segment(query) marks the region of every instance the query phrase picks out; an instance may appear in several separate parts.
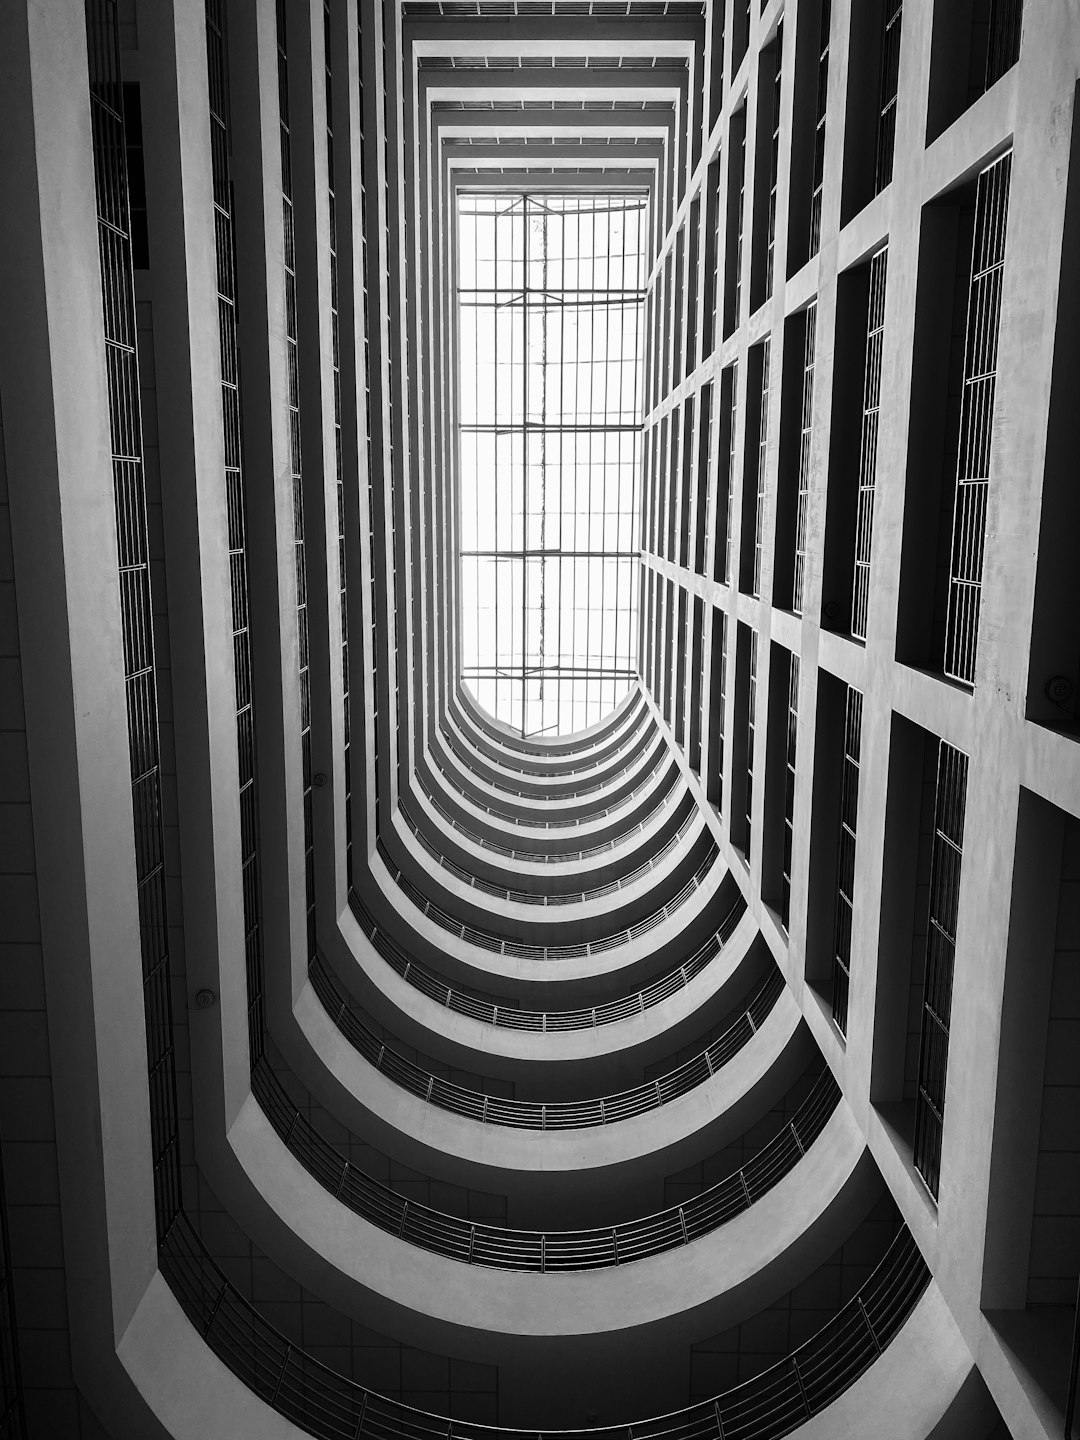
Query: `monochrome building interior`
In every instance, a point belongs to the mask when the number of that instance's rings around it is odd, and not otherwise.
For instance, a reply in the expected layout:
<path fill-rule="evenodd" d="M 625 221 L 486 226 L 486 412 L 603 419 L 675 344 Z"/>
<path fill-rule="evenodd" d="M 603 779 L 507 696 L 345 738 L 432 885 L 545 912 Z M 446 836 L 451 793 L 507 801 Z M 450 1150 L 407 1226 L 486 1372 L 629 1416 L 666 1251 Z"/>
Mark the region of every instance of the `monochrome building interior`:
<path fill-rule="evenodd" d="M 1080 1253 L 1080 486 L 1080 10 L 1074 0 L 5 0 L 0 16 L 0 1428 L 2 1440 L 534 1440 L 599 1434 L 609 1440 L 1070 1440 L 1076 1429 Z"/>

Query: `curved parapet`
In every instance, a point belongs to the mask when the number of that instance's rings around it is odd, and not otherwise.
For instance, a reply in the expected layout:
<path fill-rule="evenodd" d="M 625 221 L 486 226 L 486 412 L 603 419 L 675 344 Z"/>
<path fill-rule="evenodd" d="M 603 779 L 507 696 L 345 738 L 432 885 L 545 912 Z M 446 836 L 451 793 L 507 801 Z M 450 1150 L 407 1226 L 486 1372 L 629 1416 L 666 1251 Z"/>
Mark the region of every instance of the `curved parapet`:
<path fill-rule="evenodd" d="M 541 1010 L 487 998 L 471 989 L 449 983 L 443 976 L 412 959 L 352 898 L 352 912 L 342 917 L 342 938 L 347 944 L 347 958 L 360 968 L 371 1004 L 399 1025 L 407 1021 L 445 1044 L 493 1058 L 501 1057 L 541 1065 L 564 1060 L 599 1060 L 645 1042 L 679 1034 L 734 980 L 748 960 L 758 931 L 739 896 L 722 925 L 682 962 L 643 987 L 595 1004 L 560 1010 Z"/>
<path fill-rule="evenodd" d="M 622 1226 L 564 1236 L 525 1235 L 435 1216 L 387 1194 L 371 1192 L 377 1220 L 349 1212 L 343 1201 L 350 1171 L 326 1144 L 309 1161 L 321 1179 L 285 1147 L 259 1101 L 250 1099 L 229 1134 L 230 1145 L 251 1189 L 243 1208 L 252 1231 L 305 1266 L 340 1308 L 436 1347 L 449 1343 L 460 1353 L 555 1362 L 572 1342 L 581 1364 L 612 1365 L 611 1336 L 620 1336 L 619 1349 L 671 1344 L 736 1323 L 788 1288 L 794 1275 L 808 1273 L 841 1243 L 880 1189 L 863 1141 L 845 1105 L 832 1109 L 803 1155 L 795 1142 L 763 1152 L 756 1170 L 767 1189 L 749 1205 L 741 1178 L 692 1207 Z"/>
<path fill-rule="evenodd" d="M 801 1011 L 774 972 L 753 996 L 747 1010 L 704 1051 L 657 1079 L 613 1095 L 570 1101 L 509 1101 L 460 1086 L 427 1072 L 354 1023 L 344 1025 L 341 1010 L 333 1021 L 320 986 L 305 987 L 296 1004 L 296 1020 L 319 1065 L 307 1069 L 311 1083 L 326 1094 L 327 1106 L 358 1131 L 380 1139 L 420 1170 L 431 1169 L 504 1194 L 542 1212 L 545 1196 L 603 1197 L 615 1194 L 662 1167 L 676 1170 L 684 1156 L 688 1162 L 705 1146 L 718 1150 L 756 1121 L 805 1064 L 810 1045 L 801 1025 Z"/>
<path fill-rule="evenodd" d="M 193 1236 L 179 1232 L 167 1241 L 163 1259 L 173 1290 L 156 1276 L 119 1347 L 119 1357 L 151 1410 L 175 1440 L 200 1440 L 208 1434 L 228 1433 L 233 1440 L 298 1440 L 310 1434 L 340 1440 L 379 1440 L 391 1433 L 406 1433 L 418 1440 L 444 1440 L 448 1432 L 461 1440 L 532 1440 L 538 1428 L 488 1427 L 435 1415 L 386 1399 L 312 1361 L 253 1310 L 199 1249 Z M 633 1434 L 687 1440 L 721 1440 L 729 1434 L 772 1440 L 793 1434 L 807 1440 L 863 1440 L 868 1414 L 881 1440 L 962 1440 L 955 1423 L 971 1413 L 960 1401 L 972 1371 L 971 1359 L 910 1235 L 904 1230 L 854 1299 L 796 1352 L 745 1384 L 685 1410 L 654 1417 L 627 1417 Z M 558 1431 L 560 1440 L 627 1440 L 625 1424 Z M 176 1363 L 162 1368 L 159 1357 L 165 1347 Z"/>

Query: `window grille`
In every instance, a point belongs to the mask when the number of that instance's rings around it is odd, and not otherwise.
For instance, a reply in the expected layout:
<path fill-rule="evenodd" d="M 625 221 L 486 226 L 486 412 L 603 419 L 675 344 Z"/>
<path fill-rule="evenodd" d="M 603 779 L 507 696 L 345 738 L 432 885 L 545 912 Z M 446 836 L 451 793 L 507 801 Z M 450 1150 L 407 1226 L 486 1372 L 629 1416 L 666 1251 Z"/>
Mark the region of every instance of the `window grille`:
<path fill-rule="evenodd" d="M 643 597 L 639 612 L 639 655 L 643 666 L 642 679 L 647 689 L 651 690 L 654 656 L 652 647 L 647 644 L 647 637 L 651 635 L 654 600 L 653 592 L 654 584 L 654 571 L 642 561 L 639 572 L 639 594 Z"/>
<path fill-rule="evenodd" d="M 725 754 L 725 728 L 724 715 L 726 696 L 726 614 L 718 608 L 714 608 L 712 615 L 709 710 L 710 722 L 710 747 L 708 759 L 707 796 L 716 806 L 719 813 L 722 809 L 723 778 Z"/>
<path fill-rule="evenodd" d="M 382 478 L 375 488 L 379 506 L 377 547 L 380 558 L 383 608 L 376 667 L 385 675 L 387 704 L 396 703 L 399 680 L 398 665 L 405 663 L 396 646 L 398 575 L 398 505 L 402 503 L 403 487 L 398 481 L 402 460 L 396 443 L 398 419 L 395 396 L 398 382 L 398 364 L 393 343 L 385 342 L 382 365 L 385 375 L 385 408 L 382 432 Z M 397 140 L 391 126 L 391 98 L 397 88 L 397 66 L 386 36 L 394 31 L 396 10 L 390 0 L 383 0 L 381 33 L 383 182 L 382 189 L 383 211 L 379 228 L 385 248 L 385 262 L 382 272 L 383 296 L 388 316 L 394 314 L 397 301 L 391 263 L 395 218 L 400 212 L 397 203 Z M 398 745 L 398 733 L 391 713 L 388 724 L 382 726 L 381 747 L 375 750 L 375 831 L 380 830 L 382 807 L 382 765 L 395 764 L 392 756 Z M 406 431 L 408 423 L 408 388 L 403 387 Z"/>
<path fill-rule="evenodd" d="M 876 146 L 874 194 L 878 194 L 891 183 L 893 171 L 903 0 L 884 0 L 879 105 Z"/>
<path fill-rule="evenodd" d="M 697 316 L 698 284 L 698 247 L 701 241 L 701 197 L 699 193 L 690 204 L 690 227 L 687 234 L 687 374 L 693 374 L 697 367 L 698 320 Z"/>
<path fill-rule="evenodd" d="M 673 429 L 672 413 L 668 412 L 661 418 L 658 454 L 657 489 L 657 516 L 656 553 L 662 557 L 664 550 L 664 527 L 666 519 L 670 481 L 668 454 L 669 431 Z"/>
<path fill-rule="evenodd" d="M 165 847 L 162 819 L 158 696 L 135 307 L 118 15 L 115 0 L 87 0 L 85 10 L 97 225 L 104 326 L 102 340 L 106 365 L 131 787 L 135 872 L 139 911 L 156 1218 L 160 1239 L 181 1207 L 179 1132 L 172 1031 L 172 998 L 166 903 Z"/>
<path fill-rule="evenodd" d="M 664 319 L 667 303 L 667 291 L 665 285 L 665 271 L 662 266 L 657 273 L 654 285 L 654 292 L 657 298 L 654 326 L 650 336 L 653 354 L 653 377 L 652 406 L 655 407 L 663 397 L 665 390 L 663 379 L 661 358 L 662 350 L 662 339 L 664 331 Z"/>
<path fill-rule="evenodd" d="M 700 775 L 702 767 L 702 734 L 704 721 L 703 704 L 704 689 L 703 680 L 703 657 L 704 603 L 700 596 L 695 596 L 693 602 L 693 627 L 691 661 L 690 728 L 689 761 L 691 770 Z"/>
<path fill-rule="evenodd" d="M 831 0 L 822 0 L 819 39 L 819 53 L 817 83 L 812 191 L 810 213 L 809 256 L 817 255 L 820 244 L 828 91 L 831 18 Z"/>
<path fill-rule="evenodd" d="M 690 561 L 690 546 L 693 515 L 692 505 L 697 459 L 694 443 L 695 400 L 693 396 L 688 396 L 683 407 L 683 417 L 681 451 L 681 475 L 682 481 L 680 501 L 678 556 L 672 555 L 682 567 L 688 566 Z"/>
<path fill-rule="evenodd" d="M 846 698 L 844 734 L 844 750 L 841 781 L 836 904 L 835 908 L 832 975 L 832 1006 L 834 1022 L 842 1034 L 846 1034 L 850 978 L 854 872 L 856 847 L 863 698 L 861 693 L 849 686 Z"/>
<path fill-rule="evenodd" d="M 714 573 L 716 580 L 730 584 L 732 571 L 732 516 L 736 462 L 738 362 L 734 361 L 723 373 L 721 385 L 721 422 L 720 449 L 723 459 L 723 468 L 717 482 L 717 532 L 714 544 Z"/>
<path fill-rule="evenodd" d="M 675 240 L 673 261 L 669 256 L 669 262 L 673 265 L 674 285 L 674 310 L 672 330 L 672 351 L 670 368 L 672 389 L 678 387 L 683 380 L 686 345 L 686 317 L 687 279 L 685 267 L 686 243 L 686 228 L 684 224 L 678 231 Z"/>
<path fill-rule="evenodd" d="M 713 428 L 712 381 L 703 384 L 699 393 L 699 420 L 697 462 L 694 570 L 703 577 L 706 572 L 707 546 L 707 532 L 713 500 L 714 472 L 711 462 Z"/>
<path fill-rule="evenodd" d="M 645 461 L 642 516 L 643 548 L 655 554 L 656 544 L 656 513 L 658 478 L 658 457 L 659 423 L 655 421 L 646 433 L 645 450 Z"/>
<path fill-rule="evenodd" d="M 665 530 L 663 554 L 665 558 L 674 562 L 677 558 L 675 545 L 680 498 L 682 474 L 681 462 L 683 457 L 683 422 L 685 411 L 681 405 L 676 405 L 670 412 L 670 463 L 668 467 L 668 481 L 665 510 L 663 515 Z"/>
<path fill-rule="evenodd" d="M 642 491 L 641 536 L 642 549 L 651 552 L 655 550 L 655 529 L 656 469 L 656 454 L 658 434 L 658 425 L 654 422 L 646 432 Z"/>
<path fill-rule="evenodd" d="M 915 1109 L 914 1161 L 934 1199 L 938 1197 L 957 918 L 960 887 L 968 763 L 968 756 L 939 740 L 934 808 L 929 904 L 918 1080 Z"/>
<path fill-rule="evenodd" d="M 869 293 L 857 502 L 851 633 L 855 638 L 866 640 L 868 614 L 873 517 L 879 426 L 888 250 L 886 246 L 873 256 L 870 266 Z"/>
<path fill-rule="evenodd" d="M 685 372 L 688 377 L 696 370 L 698 362 L 698 337 L 699 244 L 701 217 L 701 201 L 699 193 L 691 203 L 687 234 L 686 307 L 686 349 Z"/>
<path fill-rule="evenodd" d="M 754 781 L 754 760 L 757 694 L 758 648 L 758 635 L 756 630 L 750 630 L 750 640 L 747 691 L 747 728 L 744 847 L 747 860 L 750 861 L 752 846 L 752 824 Z"/>
<path fill-rule="evenodd" d="M 675 587 L 671 578 L 665 581 L 664 650 L 664 702 L 663 713 L 665 722 L 671 723 L 673 709 L 673 674 L 675 643 L 674 625 L 675 619 Z"/>
<path fill-rule="evenodd" d="M 768 443 L 770 389 L 771 337 L 767 337 L 761 346 L 761 383 L 759 429 L 756 462 L 751 593 L 756 597 L 760 596 L 761 590 L 764 522 L 766 493 L 766 467 Z"/>
<path fill-rule="evenodd" d="M 805 314 L 804 348 L 800 424 L 800 441 L 796 513 L 792 605 L 796 614 L 802 614 L 805 594 L 811 455 L 813 428 L 813 389 L 815 362 L 817 301 L 810 301 Z"/>
<path fill-rule="evenodd" d="M 656 461 L 654 473 L 652 525 L 652 551 L 657 555 L 661 554 L 662 540 L 662 519 L 667 481 L 667 441 L 668 419 L 666 413 L 655 426 L 656 442 Z"/>
<path fill-rule="evenodd" d="M 688 615 L 688 593 L 684 587 L 678 586 L 677 615 L 673 661 L 675 670 L 675 741 L 685 752 L 686 730 L 686 670 L 689 650 L 687 629 Z"/>
<path fill-rule="evenodd" d="M 774 70 L 772 90 L 772 127 L 769 157 L 769 187 L 764 298 L 769 299 L 773 294 L 775 259 L 777 192 L 778 188 L 782 87 L 783 21 L 778 24 L 773 54 Z"/>
<path fill-rule="evenodd" d="M 966 323 L 957 472 L 954 500 L 944 667 L 946 675 L 969 684 L 974 682 L 989 480 L 1001 302 L 1011 163 L 1011 151 L 983 170 L 978 177 L 972 259 Z"/>
<path fill-rule="evenodd" d="M 128 192 L 128 225 L 131 247 L 133 269 L 138 270 L 148 269 L 150 265 L 144 153 L 141 108 L 141 88 L 139 82 L 126 82 L 122 85 Z"/>
<path fill-rule="evenodd" d="M 736 163 L 737 184 L 735 188 L 736 202 L 736 239 L 733 272 L 733 288 L 732 311 L 729 330 L 733 330 L 739 325 L 741 318 L 742 285 L 745 215 L 746 110 L 745 105 L 736 117 L 732 118 L 732 129 L 738 131 L 738 139 L 733 158 Z"/>
<path fill-rule="evenodd" d="M 1019 58 L 1022 30 L 1023 0 L 991 0 L 990 7 L 987 58 L 985 74 L 985 89 L 989 89 Z"/>
<path fill-rule="evenodd" d="M 664 662 L 662 649 L 664 632 L 664 610 L 666 583 L 664 576 L 657 575 L 656 590 L 656 612 L 654 626 L 655 665 L 653 694 L 658 707 L 662 712 L 663 704 L 663 674 Z"/>
<path fill-rule="evenodd" d="M 708 188 L 707 224 L 709 228 L 711 241 L 711 254 L 705 267 L 705 283 L 703 303 L 702 359 L 712 353 L 722 329 L 722 310 L 723 290 L 721 286 L 724 212 L 723 197 L 720 185 L 721 150 L 709 166 L 706 183 Z"/>
<path fill-rule="evenodd" d="M 665 397 L 670 392 L 672 371 L 671 362 L 673 319 L 676 303 L 672 282 L 673 253 L 669 247 L 663 266 L 664 285 L 663 296 L 663 342 L 661 354 L 661 375 L 660 398 Z"/>
<path fill-rule="evenodd" d="M 237 331 L 235 247 L 232 206 L 228 90 L 228 74 L 223 0 L 206 0 L 211 146 L 213 177 L 221 366 L 221 393 L 225 467 L 224 480 L 228 504 L 230 569 L 240 793 L 242 881 L 248 989 L 248 1021 L 251 1062 L 254 1066 L 262 1052 L 263 1032 L 262 958 L 254 722 L 246 536 L 246 496 L 242 460 Z"/>
<path fill-rule="evenodd" d="M 655 335 L 656 287 L 655 282 L 648 289 L 645 302 L 645 332 L 646 338 L 644 383 L 643 388 L 645 413 L 649 414 L 656 404 L 655 383 Z"/>
<path fill-rule="evenodd" d="M 306 555 L 301 432 L 299 409 L 299 371 L 297 333 L 297 298 L 295 264 L 295 218 L 292 191 L 292 168 L 289 105 L 289 64 L 284 0 L 277 0 L 276 29 L 279 111 L 279 143 L 281 184 L 285 310 L 285 338 L 287 369 L 285 394 L 292 498 L 294 570 L 296 578 L 296 609 L 301 739 L 303 762 L 302 785 L 307 953 L 309 962 L 315 949 L 315 908 L 313 858 L 312 788 L 310 753 L 310 690 Z"/>
<path fill-rule="evenodd" d="M 781 922 L 785 929 L 789 926 L 793 845 L 793 825 L 795 792 L 800 658 L 792 653 L 789 658 L 789 676 L 786 721 L 785 785 L 784 794 L 784 820 L 781 889 Z"/>
<path fill-rule="evenodd" d="M 345 534 L 346 530 L 341 417 L 340 332 L 335 157 L 333 122 L 333 49 L 330 0 L 324 0 L 323 21 L 327 148 L 327 192 L 330 277 L 330 309 L 333 398 L 336 520 L 338 556 L 338 608 L 341 631 L 341 664 L 343 720 L 343 765 L 346 875 L 351 876 L 352 846 L 350 689 L 347 583 Z M 305 823 L 305 848 L 309 849 L 312 765 L 309 736 L 304 751 Z M 313 866 L 309 871 L 309 944 L 315 948 Z"/>
<path fill-rule="evenodd" d="M 372 422 L 372 398 L 373 370 L 371 358 L 371 269 L 368 236 L 377 234 L 375 195 L 367 187 L 366 145 L 363 127 L 366 114 L 362 63 L 358 68 L 358 110 L 360 130 L 356 152 L 361 214 L 360 234 L 363 334 L 364 438 L 366 467 L 367 535 L 366 558 L 368 570 L 367 594 L 372 670 L 369 687 L 371 709 L 370 752 L 374 808 L 377 823 L 380 800 L 380 788 L 378 756 L 383 753 L 382 733 L 386 718 L 380 711 L 379 687 L 380 653 L 380 632 L 378 608 L 379 585 L 377 555 L 377 507 L 375 478 L 377 471 L 372 449 L 375 439 Z M 363 18 L 364 7 L 357 6 L 357 36 L 358 54 L 364 54 Z"/>
<path fill-rule="evenodd" d="M 641 499 L 638 536 L 641 550 L 645 551 L 649 549 L 648 540 L 649 514 L 651 505 L 652 469 L 652 447 L 653 435 L 652 426 L 644 430 L 644 441 L 642 454 Z"/>

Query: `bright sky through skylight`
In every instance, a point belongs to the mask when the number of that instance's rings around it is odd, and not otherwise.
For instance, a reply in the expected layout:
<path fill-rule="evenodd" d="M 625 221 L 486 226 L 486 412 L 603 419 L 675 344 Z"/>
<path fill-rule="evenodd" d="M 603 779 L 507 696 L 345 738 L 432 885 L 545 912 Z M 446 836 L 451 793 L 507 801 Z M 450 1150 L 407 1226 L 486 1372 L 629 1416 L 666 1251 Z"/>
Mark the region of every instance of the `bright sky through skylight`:
<path fill-rule="evenodd" d="M 458 466 L 462 678 L 483 708 L 524 735 L 569 733 L 598 722 L 623 699 L 637 672 L 639 478 L 647 195 L 640 193 L 497 194 L 463 192 L 458 195 Z"/>

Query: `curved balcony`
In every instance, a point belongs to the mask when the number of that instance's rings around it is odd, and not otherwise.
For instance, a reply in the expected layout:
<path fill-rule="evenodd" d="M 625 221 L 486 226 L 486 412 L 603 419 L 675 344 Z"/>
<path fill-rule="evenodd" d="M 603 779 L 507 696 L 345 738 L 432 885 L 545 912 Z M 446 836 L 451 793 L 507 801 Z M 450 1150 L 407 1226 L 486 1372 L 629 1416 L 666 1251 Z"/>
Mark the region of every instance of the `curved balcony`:
<path fill-rule="evenodd" d="M 433 1074 L 388 1046 L 367 1026 L 355 1007 L 351 1006 L 317 953 L 308 967 L 312 985 L 328 1016 L 359 1054 L 400 1088 L 436 1107 L 483 1124 L 538 1131 L 576 1130 L 619 1123 L 669 1104 L 711 1080 L 744 1048 L 762 1027 L 786 987 L 781 973 L 774 968 L 755 992 L 743 1013 L 715 1040 L 698 1055 L 652 1081 L 610 1095 L 579 1101 L 536 1102 L 504 1099 L 460 1086 Z"/>
<path fill-rule="evenodd" d="M 550 777 L 555 780 L 567 779 L 614 761 L 640 743 L 643 735 L 649 732 L 650 713 L 639 692 L 639 703 L 628 710 L 619 726 L 588 744 L 565 751 L 542 754 L 523 753 L 493 742 L 487 732 L 479 729 L 468 715 L 451 708 L 442 715 L 441 733 L 449 731 L 482 761 L 495 765 L 509 773 L 527 777 Z"/>
<path fill-rule="evenodd" d="M 756 1377 L 707 1401 L 668 1414 L 619 1425 L 548 1432 L 564 1440 L 762 1440 L 779 1440 L 803 1427 L 806 1440 L 858 1432 L 870 1414 L 879 1440 L 927 1435 L 948 1408 L 967 1370 L 947 1326 L 925 1262 L 905 1227 L 854 1298 L 803 1345 Z M 318 1363 L 282 1335 L 241 1295 L 211 1258 L 188 1222 L 182 1218 L 170 1230 L 161 1248 L 161 1267 L 190 1321 L 225 1367 L 256 1397 L 304 1433 L 331 1440 L 536 1440 L 539 1428 L 489 1427 L 415 1409 L 377 1394 Z M 855 1394 L 847 1429 L 833 1408 L 856 1386 L 867 1393 Z M 878 1397 L 873 1373 L 880 1364 L 888 1370 Z M 889 1351 L 895 1345 L 904 1351 L 893 1364 Z M 917 1332 L 904 1344 L 909 1325 Z"/>
<path fill-rule="evenodd" d="M 504 912 L 452 892 L 444 896 L 450 904 L 457 900 L 488 917 L 488 923 L 454 915 L 400 868 L 380 837 L 376 850 L 392 881 L 421 915 L 451 936 L 487 951 L 523 960 L 542 961 L 591 958 L 632 942 L 674 916 L 707 880 L 721 852 L 699 811 L 688 816 L 681 830 L 654 860 L 637 868 L 633 875 L 545 903 L 545 897 L 531 897 L 522 891 L 503 892 L 482 890 L 509 905 L 528 907 L 524 915 Z M 543 943 L 519 938 L 522 923 L 577 934 L 594 932 L 593 936 L 568 943 Z M 586 914 L 549 913 L 573 906 L 588 906 Z M 678 886 L 665 902 L 657 906 L 654 894 Z M 605 933 L 603 927 L 619 917 L 630 921 Z M 512 934 L 500 933 L 495 924 L 500 921 L 516 931 Z M 692 872 L 679 884 L 679 879 L 696 857 Z M 644 903 L 651 903 L 654 908 L 641 915 Z M 653 875 L 653 885 L 640 884 Z M 637 894 L 628 893 L 636 884 Z M 665 874 L 655 874 L 663 866 Z"/>
<path fill-rule="evenodd" d="M 474 818 L 455 814 L 435 792 L 427 775 L 422 771 L 415 772 L 419 788 L 426 802 L 437 816 L 469 841 L 484 849 L 514 862 L 536 865 L 578 862 L 611 854 L 627 841 L 644 832 L 665 807 L 681 778 L 677 766 L 672 765 L 664 775 L 663 783 L 656 788 L 644 813 L 632 823 L 600 839 L 594 838 L 611 827 L 598 825 L 593 832 L 594 843 L 574 849 L 569 837 L 563 837 L 566 848 L 543 850 L 530 847 L 530 839 L 546 840 L 549 845 L 558 843 L 557 837 L 519 834 L 513 836 L 515 844 L 509 844 L 496 833 L 486 834 L 483 828 L 491 813 L 486 811 Z M 566 830 L 576 824 L 542 823 L 538 821 L 531 828 L 539 831 Z M 608 819 L 611 811 L 591 818 L 589 823 Z"/>
<path fill-rule="evenodd" d="M 739 892 L 720 926 L 683 962 L 640 989 L 601 1004 L 551 1011 L 527 1008 L 510 1001 L 501 1002 L 486 999 L 467 989 L 452 985 L 435 972 L 412 958 L 375 920 L 354 890 L 349 893 L 350 912 L 373 948 L 400 978 L 430 1001 L 469 1018 L 497 1028 L 543 1034 L 592 1030 L 637 1017 L 660 1005 L 693 982 L 722 951 L 747 911 L 745 898 Z"/>
<path fill-rule="evenodd" d="M 499 1089 L 497 1081 L 454 1082 L 403 1056 L 387 1034 L 384 1043 L 364 1025 L 362 1052 L 337 1025 L 309 981 L 299 993 L 293 1009 L 301 1044 L 289 1044 L 289 1062 L 327 1111 L 352 1131 L 421 1173 L 433 1173 L 454 1184 L 506 1195 L 519 1224 L 585 1225 L 609 1221 L 618 1205 L 620 1216 L 656 1207 L 661 1178 L 741 1139 L 769 1110 L 782 1103 L 814 1058 L 814 1046 L 792 993 L 770 977 L 750 998 L 754 1019 L 748 1023 L 748 1006 L 706 1047 L 699 1041 L 687 1063 L 661 1062 L 660 1086 L 650 1082 L 605 1094 L 603 1073 L 579 1064 L 572 1066 L 580 1098 L 564 1090 L 569 1077 L 560 1069 L 529 1078 L 527 1094 L 521 1099 L 522 1067 L 511 1069 L 516 1083 L 509 1094 L 484 1094 Z"/>
<path fill-rule="evenodd" d="M 443 735 L 444 749 L 429 747 L 429 755 L 442 774 L 464 793 L 475 792 L 482 797 L 491 794 L 496 808 L 504 799 L 550 806 L 553 801 L 565 805 L 611 790 L 620 800 L 627 784 L 655 768 L 670 749 L 666 740 L 655 725 L 648 732 L 642 744 L 627 757 L 617 759 L 613 767 L 601 773 L 595 771 L 579 772 L 561 784 L 542 777 L 531 783 L 520 774 L 502 776 L 491 766 L 480 765 L 466 751 L 461 741 Z M 522 810 L 510 810 L 511 814 L 520 815 Z M 583 818 L 587 811 L 583 811 L 577 818 Z"/>
<path fill-rule="evenodd" d="M 598 780 L 591 778 L 553 797 L 549 786 L 526 786 L 495 783 L 477 775 L 451 755 L 430 747 L 426 751 L 428 761 L 455 794 L 484 813 L 516 826 L 537 826 L 541 828 L 563 828 L 587 822 L 628 804 L 663 767 L 672 754 L 666 739 L 658 730 L 646 747 L 614 772 Z M 555 807 L 561 812 L 558 825 L 546 818 Z"/>
<path fill-rule="evenodd" d="M 635 686 L 615 710 L 593 726 L 571 735 L 524 737 L 502 725 L 481 709 L 462 686 L 458 684 L 451 698 L 451 705 L 456 717 L 465 717 L 478 734 L 511 753 L 539 757 L 564 756 L 570 759 L 605 745 L 617 731 L 640 720 L 639 708 L 644 709 L 644 696 L 640 685 Z"/>
<path fill-rule="evenodd" d="M 691 806 L 677 829 L 650 855 L 624 874 L 606 882 L 581 887 L 579 875 L 563 877 L 565 881 L 578 880 L 577 887 L 556 891 L 536 891 L 501 885 L 464 868 L 440 850 L 416 822 L 403 804 L 401 808 L 402 818 L 417 842 L 431 859 L 457 881 L 474 891 L 507 904 L 544 909 L 566 906 L 590 904 L 624 894 L 638 882 L 655 873 L 667 859 L 674 857 L 682 842 L 687 840 L 694 828 L 700 828 L 700 813 Z"/>
<path fill-rule="evenodd" d="M 840 1091 L 830 1070 L 824 1070 L 792 1120 L 744 1167 L 686 1203 L 633 1221 L 576 1231 L 537 1232 L 469 1222 L 403 1198 L 343 1157 L 289 1100 L 284 1089 L 263 1059 L 252 1073 L 252 1091 L 278 1135 L 307 1171 L 346 1207 L 376 1227 L 418 1248 L 468 1264 L 507 1271 L 578 1272 L 621 1266 L 692 1244 L 748 1209 L 790 1173 L 822 1133 L 840 1101 Z"/>
<path fill-rule="evenodd" d="M 582 758 L 572 766 L 556 766 L 540 763 L 531 766 L 506 758 L 493 756 L 478 748 L 469 736 L 459 729 L 444 725 L 439 733 L 438 741 L 477 778 L 514 795 L 530 794 L 543 798 L 587 794 L 591 788 L 613 782 L 630 769 L 646 747 L 654 745 L 658 732 L 656 720 L 643 710 L 641 720 L 623 741 L 607 750 Z"/>
<path fill-rule="evenodd" d="M 714 922 L 709 911 L 725 903 L 721 893 L 729 874 L 710 835 L 707 849 L 694 870 L 666 903 L 631 924 L 590 939 L 550 944 L 532 944 L 482 926 L 465 923 L 431 900 L 404 876 L 381 863 L 372 866 L 373 896 L 409 948 L 410 957 L 435 958 L 468 986 L 489 983 L 524 987 L 522 993 L 564 998 L 573 991 L 580 996 L 582 983 L 591 987 L 590 1000 L 620 984 L 629 984 L 644 971 L 698 943 Z"/>

